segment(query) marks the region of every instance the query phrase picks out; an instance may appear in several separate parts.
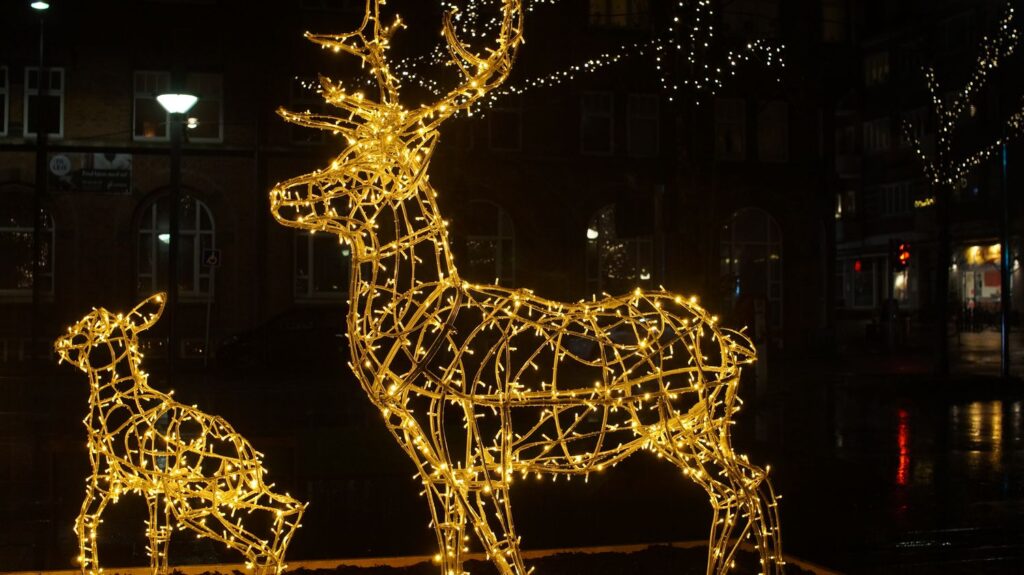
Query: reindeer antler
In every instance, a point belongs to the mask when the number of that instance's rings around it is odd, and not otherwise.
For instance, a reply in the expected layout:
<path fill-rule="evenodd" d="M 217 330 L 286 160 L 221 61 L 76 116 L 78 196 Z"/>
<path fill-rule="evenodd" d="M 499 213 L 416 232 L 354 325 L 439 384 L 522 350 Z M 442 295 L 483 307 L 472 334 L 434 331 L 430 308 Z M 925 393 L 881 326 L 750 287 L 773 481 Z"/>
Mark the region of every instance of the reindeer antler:
<path fill-rule="evenodd" d="M 490 49 L 488 57 L 481 57 L 459 39 L 453 21 L 456 13 L 454 9 L 445 13 L 442 34 L 446 41 L 448 50 L 452 57 L 451 62 L 458 67 L 467 81 L 453 89 L 438 102 L 420 108 L 414 115 L 415 120 L 423 123 L 426 129 L 435 129 L 442 121 L 458 111 L 468 108 L 488 92 L 501 84 L 509 75 L 516 52 L 523 41 L 523 12 L 521 0 L 502 0 L 502 15 L 496 48 Z"/>

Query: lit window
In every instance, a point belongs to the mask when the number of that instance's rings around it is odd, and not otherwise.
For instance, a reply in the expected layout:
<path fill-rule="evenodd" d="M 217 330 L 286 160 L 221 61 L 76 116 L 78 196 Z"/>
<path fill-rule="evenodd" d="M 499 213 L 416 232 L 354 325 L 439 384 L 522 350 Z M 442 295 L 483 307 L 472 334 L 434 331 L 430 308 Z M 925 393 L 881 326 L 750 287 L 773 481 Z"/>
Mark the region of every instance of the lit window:
<path fill-rule="evenodd" d="M 467 205 L 465 242 L 466 254 L 459 271 L 469 280 L 482 283 L 510 286 L 514 284 L 515 276 L 515 235 L 513 223 L 509 214 L 498 205 L 484 201 L 472 201 Z"/>
<path fill-rule="evenodd" d="M 864 78 L 865 86 L 875 86 L 883 84 L 888 81 L 890 72 L 889 57 L 889 53 L 884 51 L 870 54 L 865 57 L 864 62 Z"/>
<path fill-rule="evenodd" d="M 613 150 L 613 95 L 608 92 L 583 93 L 581 109 L 581 153 L 595 155 L 611 155 Z"/>
<path fill-rule="evenodd" d="M 715 146 L 716 156 L 721 160 L 740 161 L 745 160 L 746 152 L 746 102 L 741 99 L 720 99 L 715 101 Z"/>
<path fill-rule="evenodd" d="M 747 207 L 737 211 L 721 231 L 721 275 L 728 283 L 730 300 L 739 325 L 745 324 L 754 327 L 756 319 L 756 301 L 763 301 L 767 305 L 766 312 L 767 327 L 778 336 L 783 320 L 782 310 L 783 292 L 782 259 L 782 231 L 776 219 L 770 214 L 758 208 Z"/>
<path fill-rule="evenodd" d="M 722 2 L 721 10 L 722 24 L 725 31 L 737 37 L 748 38 L 773 38 L 779 35 L 779 0 L 731 0 L 727 2 Z"/>
<path fill-rule="evenodd" d="M 134 99 L 133 138 L 137 140 L 166 141 L 169 137 L 169 127 L 168 114 L 156 99 L 159 94 L 170 92 L 170 73 L 165 71 L 136 71 L 134 75 Z M 189 141 L 204 142 L 221 142 L 223 135 L 222 112 L 222 83 L 220 74 L 188 74 L 186 78 L 184 91 L 195 95 L 199 98 L 195 105 L 186 115 L 190 118 L 195 118 L 198 122 L 196 126 L 185 131 Z"/>
<path fill-rule="evenodd" d="M 847 11 L 846 0 L 822 0 L 822 40 L 829 43 L 844 42 L 847 38 Z"/>
<path fill-rule="evenodd" d="M 644 235 L 628 238 L 619 237 L 617 232 L 615 206 L 610 205 L 603 208 L 591 218 L 586 232 L 587 248 L 587 289 L 589 293 L 625 293 L 639 286 L 650 287 L 652 283 L 653 253 L 653 242 L 650 235 Z"/>
<path fill-rule="evenodd" d="M 863 148 L 866 153 L 876 153 L 886 151 L 890 149 L 891 141 L 891 134 L 889 118 L 885 117 L 864 122 L 863 127 Z"/>
<path fill-rule="evenodd" d="M 627 108 L 627 146 L 628 154 L 633 157 L 652 157 L 657 155 L 659 150 L 659 116 L 658 97 L 654 95 L 631 94 L 628 99 Z"/>
<path fill-rule="evenodd" d="M 313 233 L 303 230 L 295 233 L 295 258 L 294 263 L 295 293 L 296 299 L 341 299 L 347 294 L 350 268 L 351 254 L 349 246 L 339 243 L 336 236 L 324 233 Z"/>
<path fill-rule="evenodd" d="M 8 127 L 9 93 L 8 70 L 6 66 L 0 66 L 0 137 L 7 135 Z"/>
<path fill-rule="evenodd" d="M 188 130 L 188 140 L 198 142 L 219 142 L 223 140 L 222 79 L 221 74 L 198 73 L 187 75 L 185 85 L 186 91 L 197 96 L 198 100 L 193 108 L 189 112 L 187 116 L 198 119 L 198 125 Z"/>
<path fill-rule="evenodd" d="M 33 203 L 31 193 L 8 192 L 1 195 L 0 208 L 0 295 L 30 295 L 33 288 Z M 53 294 L 54 238 L 54 226 L 52 218 L 46 211 L 41 211 L 37 216 L 41 218 L 40 271 L 41 292 L 47 294 Z"/>
<path fill-rule="evenodd" d="M 134 75 L 133 124 L 133 137 L 137 140 L 167 140 L 169 136 L 167 114 L 156 98 L 158 94 L 169 92 L 170 76 L 168 72 L 150 71 L 136 71 Z"/>
<path fill-rule="evenodd" d="M 774 101 L 760 103 L 757 116 L 757 134 L 758 158 L 765 162 L 784 162 L 788 160 L 788 105 L 784 102 Z"/>
<path fill-rule="evenodd" d="M 589 21 L 591 25 L 623 28 L 627 27 L 632 28 L 643 27 L 649 25 L 649 0 L 589 0 Z"/>
<path fill-rule="evenodd" d="M 213 270 L 203 262 L 203 251 L 215 249 L 215 228 L 211 212 L 203 202 L 188 196 L 182 196 L 179 203 L 178 276 L 178 292 L 181 297 L 204 298 L 213 294 Z M 138 253 L 137 286 L 139 293 L 147 294 L 167 289 L 167 282 L 170 230 L 169 197 L 165 195 L 148 205 L 142 213 L 138 233 Z"/>
<path fill-rule="evenodd" d="M 488 118 L 490 147 L 496 150 L 516 151 L 521 149 L 521 138 L 522 112 L 520 95 L 507 95 L 493 105 L 487 114 Z"/>
<path fill-rule="evenodd" d="M 29 137 L 35 137 L 38 118 L 38 106 L 42 105 L 42 110 L 49 137 L 56 138 L 63 138 L 64 104 L 64 68 L 46 68 L 47 81 L 40 87 L 40 75 L 37 67 L 27 67 L 25 71 L 26 79 L 24 110 L 24 136 Z M 39 94 L 42 87 L 42 96 Z"/>

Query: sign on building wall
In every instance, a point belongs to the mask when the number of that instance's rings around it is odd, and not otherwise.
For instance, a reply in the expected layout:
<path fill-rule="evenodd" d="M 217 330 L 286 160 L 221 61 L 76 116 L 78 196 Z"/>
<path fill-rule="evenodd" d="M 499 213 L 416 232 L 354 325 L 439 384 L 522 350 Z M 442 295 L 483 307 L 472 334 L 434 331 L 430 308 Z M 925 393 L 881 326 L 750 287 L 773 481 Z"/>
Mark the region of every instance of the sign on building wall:
<path fill-rule="evenodd" d="M 96 193 L 127 194 L 131 192 L 132 170 L 132 155 L 111 153 L 60 153 L 49 155 L 49 186 L 51 191 L 64 192 L 87 192 Z"/>

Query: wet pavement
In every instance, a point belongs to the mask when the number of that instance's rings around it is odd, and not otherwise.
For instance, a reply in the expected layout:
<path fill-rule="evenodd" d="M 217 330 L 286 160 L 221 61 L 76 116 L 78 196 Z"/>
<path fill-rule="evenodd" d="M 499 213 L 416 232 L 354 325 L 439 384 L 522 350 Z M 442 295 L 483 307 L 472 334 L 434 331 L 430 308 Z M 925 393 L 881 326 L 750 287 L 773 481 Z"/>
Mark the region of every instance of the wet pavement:
<path fill-rule="evenodd" d="M 783 495 L 781 510 L 784 550 L 844 573 L 1024 573 L 1024 383 L 993 379 L 991 337 L 983 334 L 967 341 L 968 354 L 957 353 L 955 376 L 947 385 L 934 383 L 928 354 L 882 354 L 811 362 L 783 370 L 785 385 L 773 394 L 748 402 L 736 427 L 736 445 L 758 464 L 771 463 L 775 489 Z M 271 478 L 284 490 L 312 503 L 290 554 L 292 558 L 422 554 L 435 546 L 425 507 L 411 469 L 350 376 L 263 373 L 193 373 L 175 387 L 180 399 L 226 417 L 264 453 Z M 81 426 L 87 399 L 84 379 L 68 369 L 39 376 L 1 376 L 0 458 L 0 570 L 69 568 L 76 547 L 71 530 L 88 470 Z M 636 458 L 585 483 L 526 480 L 513 487 L 517 523 L 527 549 L 699 539 L 707 533 L 711 514 L 703 493 L 669 466 L 653 458 Z M 139 505 L 126 499 L 106 518 L 109 565 L 146 564 Z M 220 561 L 217 549 L 181 542 L 171 556 L 184 563 Z"/>

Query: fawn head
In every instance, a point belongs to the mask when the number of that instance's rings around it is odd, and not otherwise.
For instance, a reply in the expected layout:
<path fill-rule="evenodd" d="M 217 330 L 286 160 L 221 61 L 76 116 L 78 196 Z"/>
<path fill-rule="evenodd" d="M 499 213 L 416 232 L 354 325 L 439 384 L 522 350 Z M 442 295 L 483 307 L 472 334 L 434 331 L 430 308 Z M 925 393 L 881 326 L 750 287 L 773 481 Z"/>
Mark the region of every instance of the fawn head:
<path fill-rule="evenodd" d="M 479 55 L 459 39 L 454 25 L 455 11 L 449 11 L 444 16 L 443 33 L 451 61 L 461 74 L 460 84 L 435 102 L 410 110 L 399 102 L 399 83 L 391 72 L 387 55 L 392 35 L 405 24 L 398 17 L 389 26 L 381 23 L 380 6 L 385 0 L 366 0 L 366 11 L 361 27 L 353 33 L 338 35 L 306 35 L 310 40 L 323 47 L 357 56 L 371 69 L 379 90 L 379 98 L 375 101 L 358 93 L 347 92 L 340 84 L 321 77 L 322 93 L 326 102 L 346 112 L 341 117 L 278 110 L 285 120 L 302 126 L 327 130 L 345 138 L 348 146 L 328 167 L 278 184 L 270 193 L 272 215 L 282 225 L 315 231 L 329 231 L 351 241 L 372 232 L 374 217 L 384 205 L 403 201 L 415 195 L 422 187 L 430 157 L 438 138 L 438 128 L 443 121 L 461 110 L 465 110 L 503 82 L 508 75 L 517 49 L 522 42 L 522 0 L 493 0 L 501 3 L 500 27 L 495 48 L 486 48 L 486 55 Z"/>
<path fill-rule="evenodd" d="M 95 309 L 73 325 L 68 327 L 67 333 L 56 340 L 54 347 L 61 361 L 66 361 L 84 371 L 112 368 L 137 342 L 138 333 L 147 329 L 156 323 L 163 311 L 166 300 L 165 293 L 158 293 L 141 302 L 127 314 L 115 314 L 103 308 Z"/>

